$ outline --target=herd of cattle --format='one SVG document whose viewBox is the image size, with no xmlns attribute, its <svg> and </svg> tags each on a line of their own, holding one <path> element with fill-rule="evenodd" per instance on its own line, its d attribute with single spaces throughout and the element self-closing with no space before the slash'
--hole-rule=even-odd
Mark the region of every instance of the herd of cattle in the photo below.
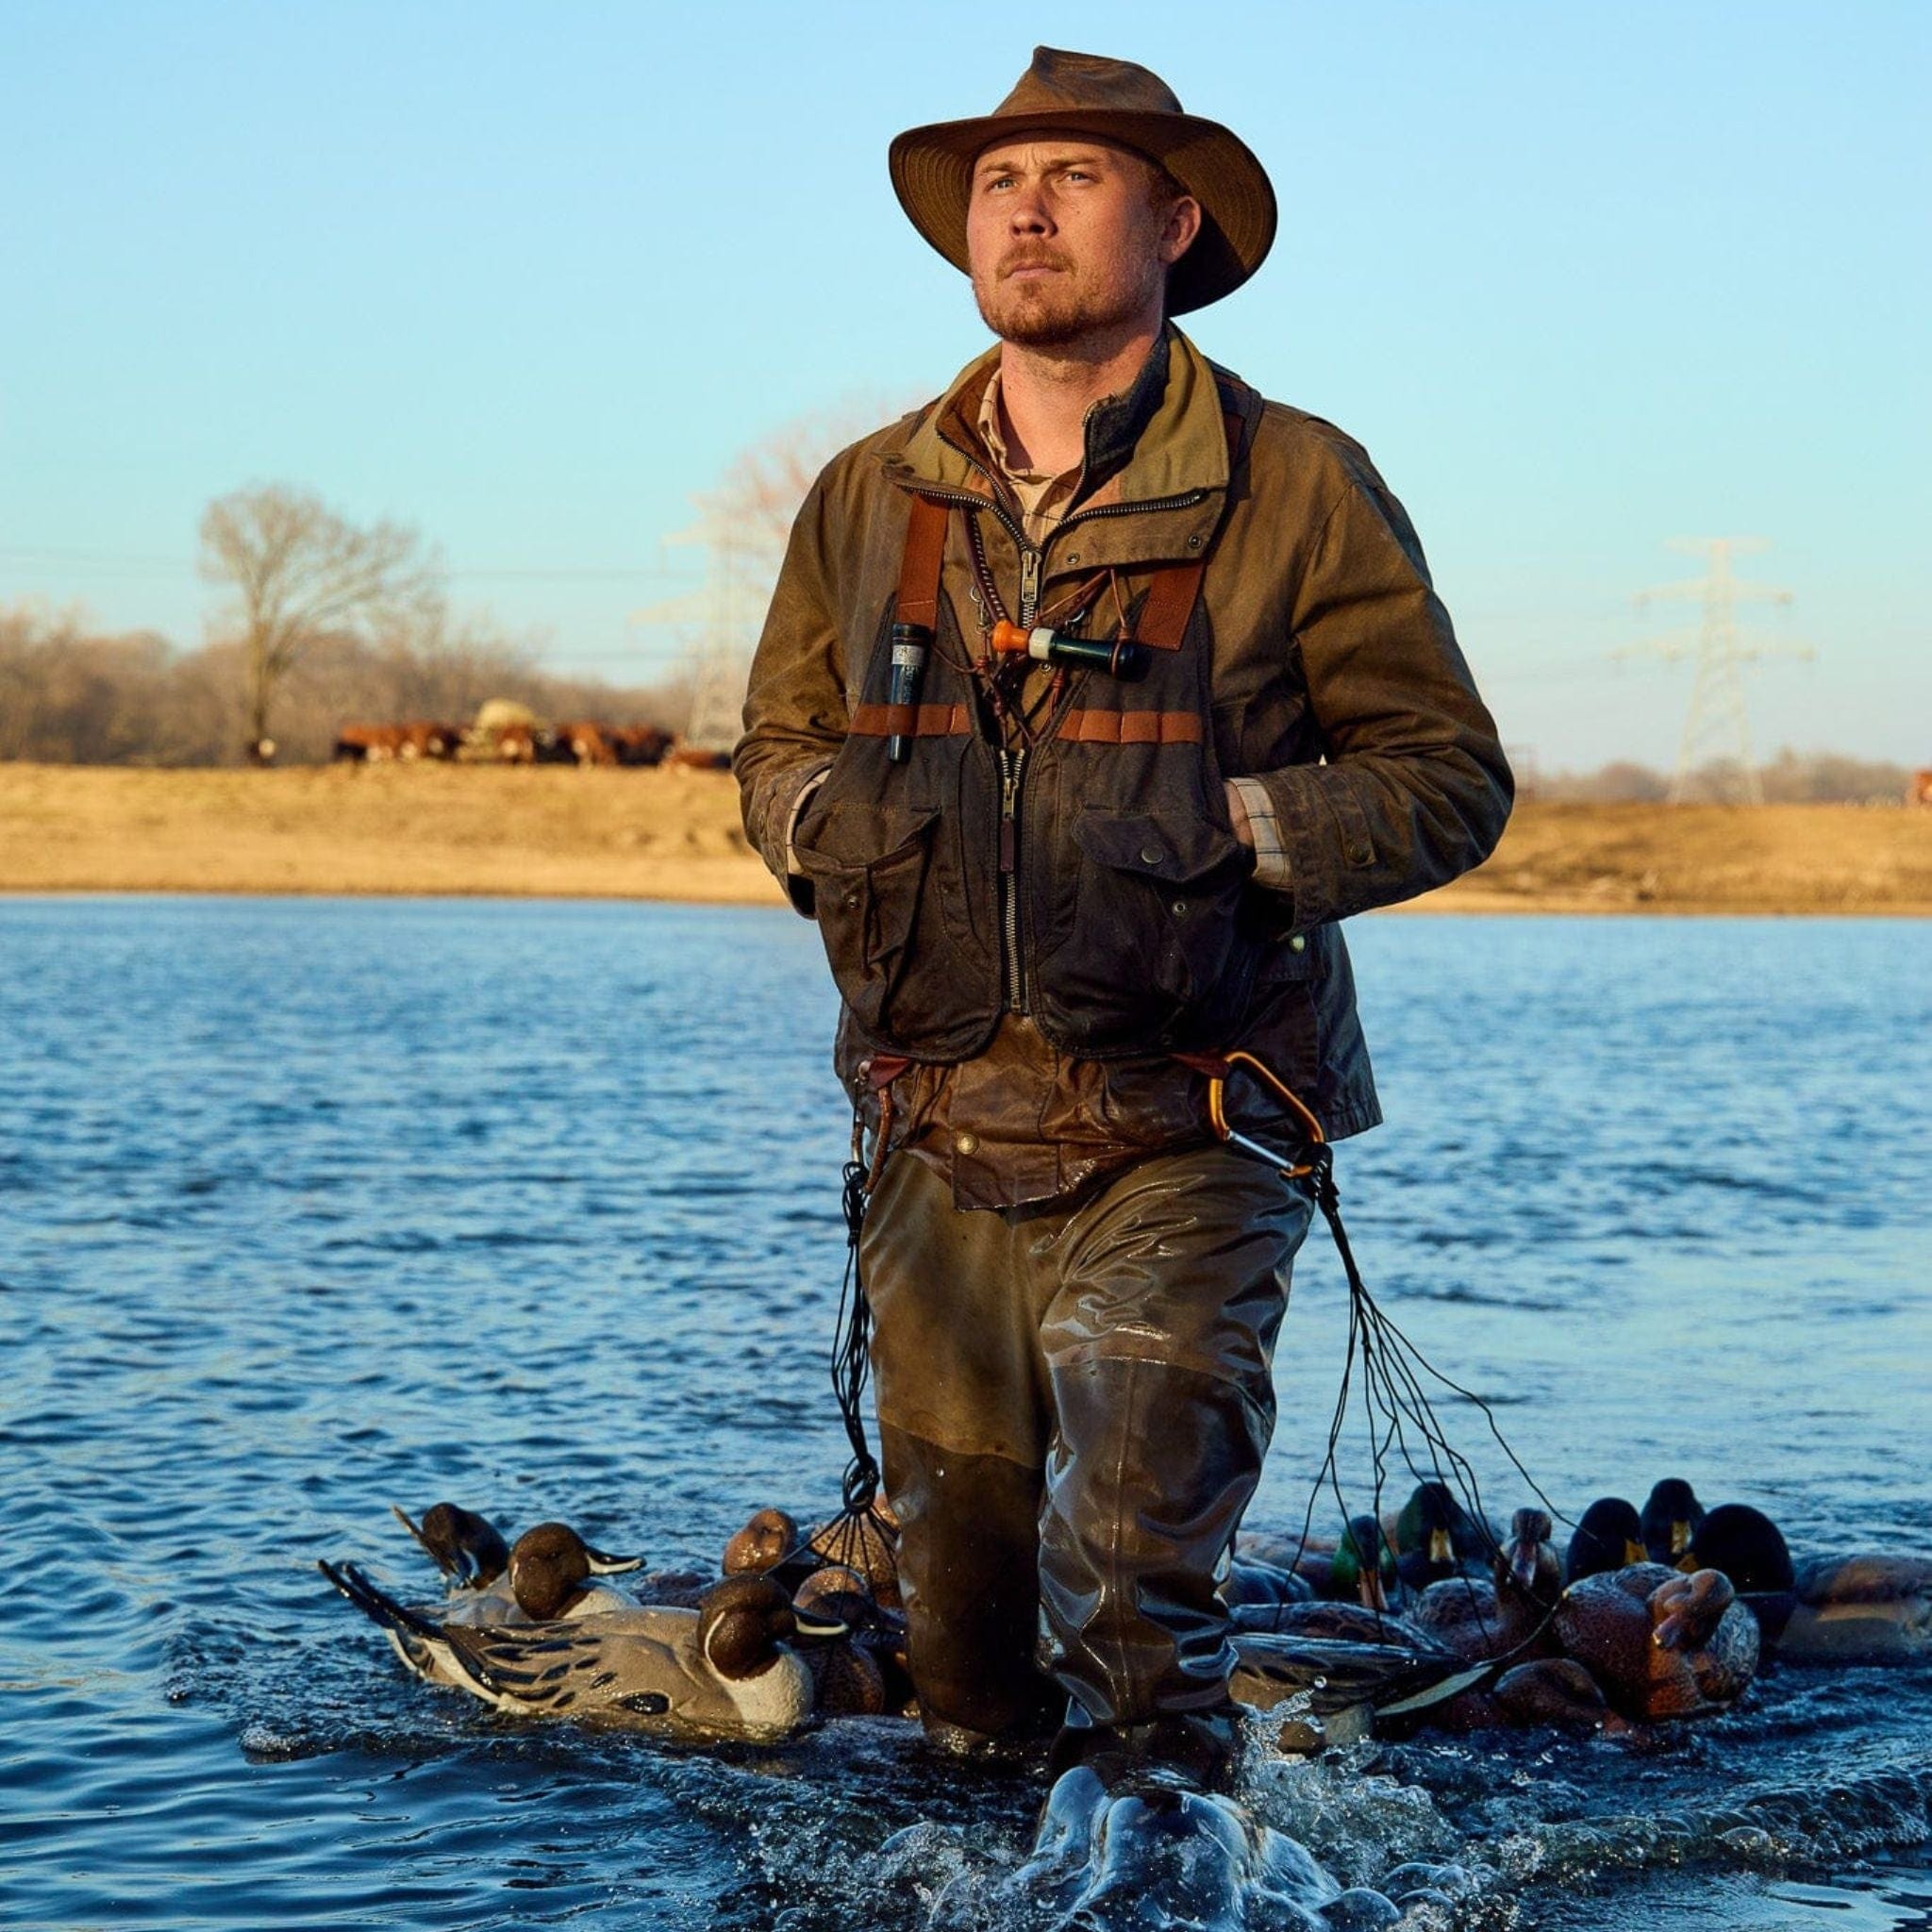
<svg viewBox="0 0 1932 1932">
<path fill-rule="evenodd" d="M 673 735 L 648 724 L 612 725 L 592 720 L 551 724 L 517 722 L 492 726 L 467 726 L 427 722 L 375 725 L 343 725 L 334 744 L 334 758 L 339 761 L 367 763 L 428 759 L 517 765 L 553 763 L 596 766 L 647 767 L 667 764 L 712 768 L 729 762 L 725 754 L 677 743 Z"/>
</svg>

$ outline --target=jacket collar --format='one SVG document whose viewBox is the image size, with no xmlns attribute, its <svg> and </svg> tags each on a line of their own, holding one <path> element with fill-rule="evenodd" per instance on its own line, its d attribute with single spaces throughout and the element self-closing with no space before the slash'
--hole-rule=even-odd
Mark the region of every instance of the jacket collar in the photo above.
<svg viewBox="0 0 1932 1932">
<path fill-rule="evenodd" d="M 1216 371 L 1185 334 L 1169 323 L 1128 391 L 1092 406 L 1085 422 L 1086 463 L 1075 509 L 1099 498 L 1125 506 L 1226 489 L 1230 470 Z M 1001 354 L 996 346 L 968 364 L 939 401 L 915 418 L 904 441 L 884 451 L 881 459 L 891 479 L 907 489 L 928 488 L 991 498 L 996 490 L 976 427 L 979 406 Z"/>
</svg>

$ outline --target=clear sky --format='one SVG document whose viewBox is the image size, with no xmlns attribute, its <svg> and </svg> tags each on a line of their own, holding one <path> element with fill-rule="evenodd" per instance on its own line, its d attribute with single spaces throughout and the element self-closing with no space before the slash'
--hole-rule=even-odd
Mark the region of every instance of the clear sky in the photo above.
<svg viewBox="0 0 1932 1932">
<path fill-rule="evenodd" d="M 621 678 L 653 675 L 673 641 L 626 620 L 690 579 L 691 553 L 663 544 L 738 451 L 800 414 L 931 394 L 985 342 L 963 281 L 913 234 L 890 192 L 884 150 L 902 125 L 990 110 L 1042 41 L 1145 61 L 1195 110 L 1232 124 L 1271 169 L 1284 215 L 1274 254 L 1249 288 L 1188 321 L 1197 341 L 1270 393 L 1332 418 L 1364 441 L 1412 514 L 1507 739 L 1554 765 L 1674 758 L 1690 667 L 1610 663 L 1610 652 L 1695 613 L 1632 610 L 1630 592 L 1697 570 L 1661 546 L 1673 535 L 1761 535 L 1774 546 L 1740 568 L 1796 595 L 1760 619 L 1771 642 L 1813 644 L 1816 662 L 1768 661 L 1750 688 L 1758 741 L 1932 762 L 1932 5 L 1897 4 L 1411 4 L 811 5 L 92 4 L 9 0 L 0 11 L 0 599 L 84 600 L 102 623 L 200 641 L 212 597 L 194 574 L 195 525 L 209 498 L 258 479 L 304 483 L 353 517 L 397 516 L 442 548 L 458 599 L 542 640 L 550 661 Z"/>
</svg>

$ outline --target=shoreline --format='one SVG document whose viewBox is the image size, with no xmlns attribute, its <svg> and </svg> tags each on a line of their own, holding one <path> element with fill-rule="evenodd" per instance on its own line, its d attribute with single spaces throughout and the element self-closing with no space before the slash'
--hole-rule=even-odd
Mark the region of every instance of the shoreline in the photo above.
<svg viewBox="0 0 1932 1932">
<path fill-rule="evenodd" d="M 14 764 L 0 764 L 0 895 L 192 894 L 262 896 L 548 898 L 783 907 L 783 897 L 743 839 L 730 774 L 676 768 L 637 771 L 414 765 L 216 771 Z M 1391 910 L 1422 913 L 1932 917 L 1932 810 L 1808 805 L 1755 808 L 1549 805 L 1520 805 L 1497 853 L 1472 875 Z"/>
</svg>

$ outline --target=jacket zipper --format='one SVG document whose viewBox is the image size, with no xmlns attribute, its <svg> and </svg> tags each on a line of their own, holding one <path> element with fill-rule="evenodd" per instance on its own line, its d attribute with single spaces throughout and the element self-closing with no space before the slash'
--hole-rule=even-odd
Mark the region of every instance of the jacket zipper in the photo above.
<svg viewBox="0 0 1932 1932">
<path fill-rule="evenodd" d="M 1015 751 L 1000 746 L 1001 798 L 997 857 L 1007 1009 L 1023 1014 L 1028 1011 L 1020 946 L 1018 854 L 1020 801 L 1027 757 L 1025 746 Z M 976 511 L 991 510 L 1013 538 L 1021 561 L 1020 608 L 1015 621 L 1023 627 L 1031 625 L 1038 608 L 1043 555 L 998 502 L 965 492 L 929 490 L 921 491 L 934 500 L 969 508 L 968 532 L 989 625 L 1006 614 L 986 553 Z M 1206 491 L 1198 490 L 1154 501 L 1096 507 L 1065 520 L 1055 535 L 1088 518 L 1185 508 L 1204 498 Z"/>
<path fill-rule="evenodd" d="M 1027 753 L 1024 746 L 1014 752 L 1002 745 L 999 752 L 1002 783 L 998 847 L 1002 926 L 1007 980 L 1007 1008 L 1022 1014 L 1027 1010 L 1019 940 L 1018 846 L 1018 808 Z"/>
</svg>

